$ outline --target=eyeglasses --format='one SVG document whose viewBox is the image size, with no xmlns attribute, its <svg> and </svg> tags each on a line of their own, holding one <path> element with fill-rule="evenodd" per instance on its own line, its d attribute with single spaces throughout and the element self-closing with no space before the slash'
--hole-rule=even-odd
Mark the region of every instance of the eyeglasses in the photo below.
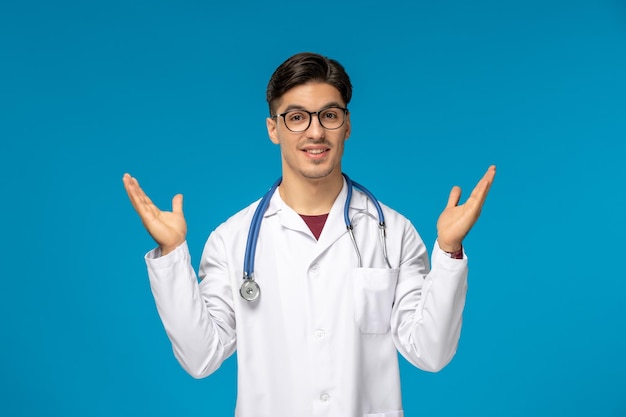
<svg viewBox="0 0 626 417">
<path fill-rule="evenodd" d="M 335 106 L 331 106 L 316 112 L 311 112 L 301 109 L 293 110 L 280 114 L 272 116 L 270 117 L 275 118 L 282 117 L 287 128 L 289 130 L 296 133 L 306 131 L 310 126 L 313 115 L 317 115 L 319 121 L 321 126 L 328 130 L 332 130 L 337 129 L 343 126 L 345 122 L 348 109 Z"/>
</svg>

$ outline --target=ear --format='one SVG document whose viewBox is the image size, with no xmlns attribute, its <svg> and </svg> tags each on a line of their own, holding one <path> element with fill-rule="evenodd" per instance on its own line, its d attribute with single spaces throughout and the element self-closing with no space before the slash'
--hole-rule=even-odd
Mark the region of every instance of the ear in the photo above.
<svg viewBox="0 0 626 417">
<path fill-rule="evenodd" d="M 277 119 L 276 119 L 269 117 L 267 118 L 266 119 L 266 125 L 269 137 L 271 141 L 275 144 L 279 144 L 279 141 L 277 131 Z"/>
<path fill-rule="evenodd" d="M 346 116 L 346 129 L 344 137 L 344 140 L 346 140 L 350 137 L 351 131 L 351 127 L 350 114 L 348 111 L 348 114 Z"/>
</svg>

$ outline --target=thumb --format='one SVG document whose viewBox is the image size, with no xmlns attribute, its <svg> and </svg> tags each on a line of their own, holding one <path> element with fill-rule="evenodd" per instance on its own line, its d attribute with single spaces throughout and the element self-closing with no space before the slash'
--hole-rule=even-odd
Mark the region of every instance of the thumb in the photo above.
<svg viewBox="0 0 626 417">
<path fill-rule="evenodd" d="M 173 197 L 172 202 L 172 211 L 175 213 L 183 213 L 183 196 L 182 194 L 178 194 Z"/>
<path fill-rule="evenodd" d="M 454 207 L 457 206 L 461 196 L 461 188 L 458 186 L 454 186 L 451 191 L 449 197 L 448 202 L 446 208 Z"/>
</svg>

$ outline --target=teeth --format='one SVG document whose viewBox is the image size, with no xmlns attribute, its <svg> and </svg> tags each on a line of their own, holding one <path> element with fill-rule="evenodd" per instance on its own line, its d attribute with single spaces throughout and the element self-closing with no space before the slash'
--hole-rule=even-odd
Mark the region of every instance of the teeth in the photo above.
<svg viewBox="0 0 626 417">
<path fill-rule="evenodd" d="M 316 149 L 318 150 L 309 150 L 306 152 L 310 153 L 315 154 L 320 154 L 324 152 L 324 150 L 320 149 Z"/>
</svg>

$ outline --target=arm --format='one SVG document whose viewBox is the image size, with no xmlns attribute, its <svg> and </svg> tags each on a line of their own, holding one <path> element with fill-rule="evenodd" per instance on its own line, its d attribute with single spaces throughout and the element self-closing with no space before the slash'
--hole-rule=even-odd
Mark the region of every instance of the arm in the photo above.
<svg viewBox="0 0 626 417">
<path fill-rule="evenodd" d="M 432 270 L 429 271 L 428 256 L 424 245 L 412 226 L 405 231 L 402 258 L 392 317 L 392 326 L 396 346 L 404 357 L 419 368 L 430 371 L 439 371 L 451 360 L 457 349 L 462 323 L 462 317 L 467 289 L 467 258 L 457 259 L 450 258 L 443 252 L 456 252 L 462 248 L 462 241 L 477 220 L 495 175 L 495 167 L 491 166 L 475 188 L 465 204 L 458 205 L 461 191 L 459 187 L 453 187 L 447 205 L 438 221 L 438 238 L 432 256 Z"/>
<path fill-rule="evenodd" d="M 158 257 L 158 249 L 148 253 L 146 257 L 151 287 L 159 315 L 172 345 L 175 356 L 183 368 L 191 375 L 196 378 L 208 376 L 220 367 L 224 360 L 234 352 L 236 347 L 235 317 L 232 305 L 232 297 L 224 256 L 220 256 L 223 249 L 217 234 L 213 233 L 206 244 L 201 263 L 201 276 L 208 272 L 211 278 L 204 280 L 199 284 L 191 264 L 189 252 L 185 243 L 166 256 Z"/>
<path fill-rule="evenodd" d="M 432 269 L 429 268 L 428 253 L 424 244 L 412 225 L 408 224 L 403 243 L 404 251 L 396 288 L 396 296 L 392 310 L 391 323 L 394 342 L 399 352 L 412 364 L 425 371 L 437 372 L 447 365 L 455 354 L 460 334 L 467 287 L 467 258 L 459 260 L 447 257 L 435 242 L 432 259 Z"/>
<path fill-rule="evenodd" d="M 156 207 L 144 192 L 135 178 L 125 173 L 123 182 L 131 203 L 140 217 L 142 222 L 159 247 L 146 255 L 150 283 L 158 311 L 166 331 L 172 343 L 174 352 L 182 367 L 194 377 L 202 377 L 214 372 L 235 349 L 235 326 L 232 302 L 212 302 L 216 295 L 202 291 L 192 267 L 189 252 L 185 241 L 187 228 L 182 209 L 182 195 L 176 195 L 172 201 L 172 212 L 165 212 Z M 217 296 L 224 300 L 224 288 L 228 289 L 227 270 L 225 264 L 225 253 L 217 238 L 209 238 L 203 256 L 203 265 L 217 265 L 212 271 L 223 289 L 210 288 L 218 292 Z"/>
</svg>

